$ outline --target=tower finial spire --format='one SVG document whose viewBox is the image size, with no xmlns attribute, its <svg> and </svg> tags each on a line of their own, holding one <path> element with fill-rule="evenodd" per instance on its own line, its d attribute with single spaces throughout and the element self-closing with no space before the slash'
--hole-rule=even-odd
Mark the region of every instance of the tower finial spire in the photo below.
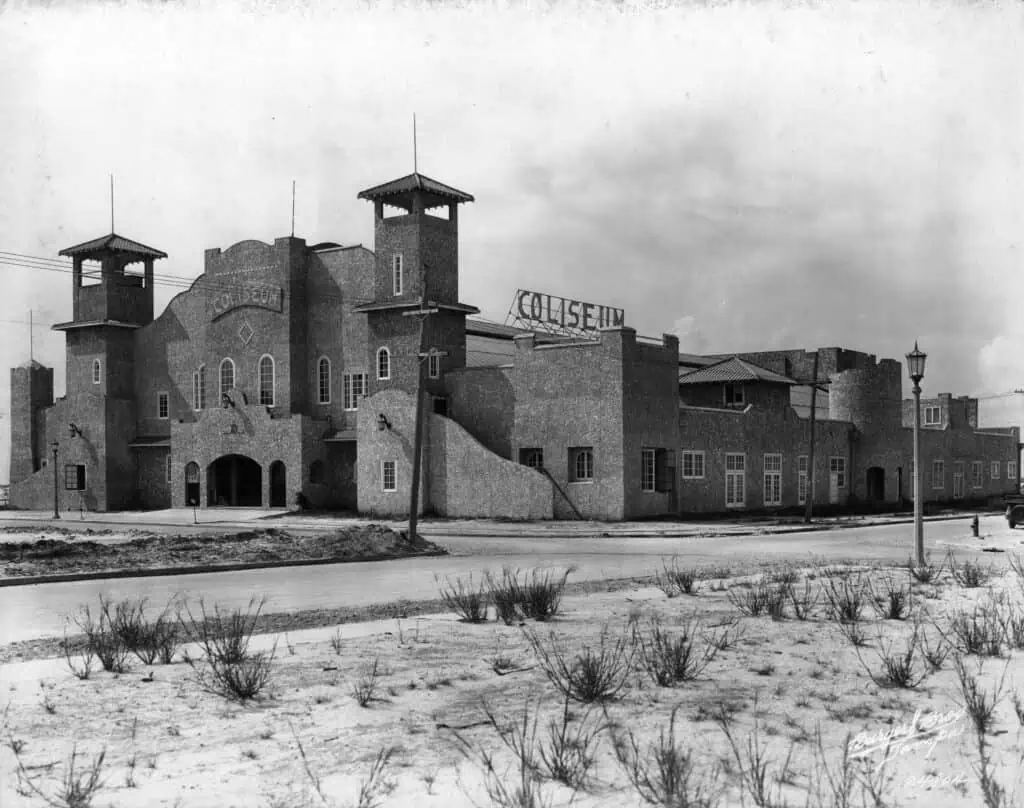
<svg viewBox="0 0 1024 808">
<path fill-rule="evenodd" d="M 413 116 L 413 129 L 414 151 L 414 173 L 418 173 L 418 157 L 417 138 L 416 115 L 414 111 Z"/>
<path fill-rule="evenodd" d="M 114 220 L 114 176 L 112 172 L 110 175 L 110 195 L 111 217 L 111 234 L 115 233 Z"/>
</svg>

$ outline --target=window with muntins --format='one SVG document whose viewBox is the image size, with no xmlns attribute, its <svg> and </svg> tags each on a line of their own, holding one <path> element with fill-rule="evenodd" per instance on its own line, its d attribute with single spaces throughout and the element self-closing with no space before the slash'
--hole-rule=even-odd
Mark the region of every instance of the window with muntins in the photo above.
<svg viewBox="0 0 1024 808">
<path fill-rule="evenodd" d="M 354 374 L 343 374 L 343 408 L 346 410 L 358 410 L 359 399 L 365 395 L 366 389 L 366 376 L 362 373 L 356 373 Z"/>
<path fill-rule="evenodd" d="M 924 426 L 936 426 L 941 424 L 941 409 L 937 406 L 926 406 L 925 411 Z"/>
<path fill-rule="evenodd" d="M 982 461 L 974 461 L 971 465 L 971 469 L 972 487 L 977 488 L 981 488 L 983 484 L 983 465 Z"/>
<path fill-rule="evenodd" d="M 655 450 L 643 449 L 641 455 L 641 490 L 647 492 L 652 492 L 656 490 L 656 454 Z"/>
<path fill-rule="evenodd" d="M 932 489 L 944 489 L 944 460 L 934 460 L 932 463 Z"/>
<path fill-rule="evenodd" d="M 682 479 L 702 479 L 705 475 L 705 457 L 703 451 L 682 451 Z"/>
<path fill-rule="evenodd" d="M 378 380 L 388 380 L 391 378 L 390 357 L 390 352 L 387 348 L 383 347 L 377 351 L 377 376 Z"/>
<path fill-rule="evenodd" d="M 165 479 L 168 483 L 172 481 L 172 458 L 169 453 L 166 459 Z"/>
<path fill-rule="evenodd" d="M 543 460 L 543 450 L 540 448 L 522 448 L 519 453 L 520 459 L 520 463 L 535 469 L 542 469 L 544 465 Z"/>
<path fill-rule="evenodd" d="M 193 408 L 197 411 L 205 409 L 206 398 L 205 365 L 201 365 L 193 374 Z"/>
<path fill-rule="evenodd" d="M 726 473 L 726 507 L 745 507 L 745 455 L 741 453 L 727 453 L 725 457 Z"/>
<path fill-rule="evenodd" d="M 268 355 L 264 355 L 259 362 L 259 403 L 263 406 L 275 407 L 275 366 L 273 358 Z"/>
<path fill-rule="evenodd" d="M 228 394 L 235 386 L 235 366 L 233 360 L 226 358 L 221 362 L 219 372 L 220 380 L 220 399 L 223 403 Z"/>
<path fill-rule="evenodd" d="M 592 447 L 574 447 L 569 449 L 569 466 L 570 482 L 591 482 L 594 476 L 593 455 L 593 451 Z"/>
<path fill-rule="evenodd" d="M 1017 461 L 1007 461 L 1007 480 L 1017 480 Z"/>
<path fill-rule="evenodd" d="M 397 296 L 403 294 L 404 288 L 404 276 L 403 255 L 399 253 L 393 256 L 393 294 Z"/>
<path fill-rule="evenodd" d="M 386 492 L 393 492 L 397 490 L 396 477 L 396 461 L 392 460 L 384 460 L 382 463 L 382 490 Z"/>
<path fill-rule="evenodd" d="M 798 471 L 798 504 L 806 504 L 808 494 L 809 474 L 809 467 L 808 456 L 802 455 L 798 457 L 797 469 Z"/>
<path fill-rule="evenodd" d="M 782 454 L 765 454 L 764 459 L 764 502 L 765 506 L 781 505 Z"/>
<path fill-rule="evenodd" d="M 92 384 L 101 384 L 101 364 L 99 359 L 94 359 L 92 363 Z"/>
<path fill-rule="evenodd" d="M 992 461 L 990 467 L 990 473 L 991 479 L 996 480 L 1000 479 L 1000 469 L 1001 463 L 998 461 Z"/>
<path fill-rule="evenodd" d="M 846 487 L 846 458 L 842 457 L 832 457 L 830 460 L 830 473 L 836 475 L 836 487 L 841 488 Z"/>
<path fill-rule="evenodd" d="M 331 400 L 331 369 L 330 360 L 325 357 L 321 357 L 318 364 L 318 400 L 320 404 L 328 404 Z"/>
<path fill-rule="evenodd" d="M 158 392 L 158 418 L 163 419 L 169 418 L 169 394 L 166 392 Z"/>
<path fill-rule="evenodd" d="M 726 406 L 743 406 L 745 402 L 744 387 L 742 383 L 726 383 L 723 385 L 724 393 L 724 402 Z"/>
</svg>

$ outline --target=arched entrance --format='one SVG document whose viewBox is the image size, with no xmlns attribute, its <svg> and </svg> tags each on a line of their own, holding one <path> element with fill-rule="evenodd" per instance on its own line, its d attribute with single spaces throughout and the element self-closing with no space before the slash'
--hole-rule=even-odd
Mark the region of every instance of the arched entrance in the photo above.
<svg viewBox="0 0 1024 808">
<path fill-rule="evenodd" d="M 270 507 L 287 507 L 286 479 L 286 468 L 282 461 L 278 460 L 271 463 L 269 470 L 270 476 Z"/>
<path fill-rule="evenodd" d="M 885 473 L 883 468 L 875 466 L 868 469 L 866 475 L 867 499 L 871 502 L 883 502 L 885 499 Z"/>
<path fill-rule="evenodd" d="M 209 465 L 207 474 L 208 482 L 208 506 L 226 506 L 257 507 L 262 505 L 262 470 L 259 464 L 249 457 L 235 454 L 222 456 Z"/>
</svg>

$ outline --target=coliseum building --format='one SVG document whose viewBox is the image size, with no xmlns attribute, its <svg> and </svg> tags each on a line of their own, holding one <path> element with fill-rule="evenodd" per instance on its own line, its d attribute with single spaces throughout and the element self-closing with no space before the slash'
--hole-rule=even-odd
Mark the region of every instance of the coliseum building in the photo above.
<svg viewBox="0 0 1024 808">
<path fill-rule="evenodd" d="M 458 211 L 471 195 L 416 173 L 359 193 L 375 210 L 375 251 L 290 237 L 205 251 L 205 272 L 154 318 L 154 265 L 165 253 L 113 234 L 60 251 L 72 260 L 73 319 L 52 326 L 66 336 L 66 394 L 55 402 L 53 371 L 36 363 L 12 370 L 10 505 L 22 508 L 88 510 L 225 506 L 283 508 L 296 504 L 382 515 L 409 513 L 416 390 L 421 383 L 426 407 L 419 503 L 423 511 L 456 517 L 627 519 L 725 511 L 779 509 L 805 504 L 899 503 L 912 498 L 912 408 L 902 398 L 902 364 L 838 347 L 709 357 L 680 354 L 677 337 L 642 338 L 610 310 L 581 303 L 583 334 L 570 338 L 489 323 L 459 297 Z M 922 403 L 924 494 L 931 501 L 987 498 L 1017 489 L 1019 428 L 978 429 L 978 400 L 944 395 Z M 809 403 L 815 401 L 812 490 Z"/>
</svg>

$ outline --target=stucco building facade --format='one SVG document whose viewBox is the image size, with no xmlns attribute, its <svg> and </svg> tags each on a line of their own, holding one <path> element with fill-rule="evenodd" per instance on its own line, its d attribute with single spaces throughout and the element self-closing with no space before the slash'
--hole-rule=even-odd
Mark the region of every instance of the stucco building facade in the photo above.
<svg viewBox="0 0 1024 808">
<path fill-rule="evenodd" d="M 11 506 L 103 510 L 197 506 L 316 507 L 385 515 L 409 513 L 418 388 L 424 401 L 420 510 L 461 517 L 632 519 L 694 513 L 797 507 L 811 497 L 819 504 L 896 503 L 912 497 L 911 433 L 899 362 L 839 348 L 700 357 L 680 354 L 677 337 L 645 338 L 626 325 L 594 329 L 584 338 L 559 338 L 486 322 L 459 295 L 458 212 L 473 196 L 416 173 L 359 193 L 374 208 L 374 250 L 291 237 L 206 250 L 204 272 L 157 316 L 153 306 L 154 268 L 164 252 L 112 234 L 61 251 L 72 261 L 73 320 L 53 326 L 67 336 L 65 395 L 55 401 L 53 371 L 36 363 L 11 370 Z M 978 429 L 978 400 L 945 395 L 923 403 L 925 499 L 940 501 L 997 496 L 1017 488 L 1020 431 Z M 808 396 L 816 397 L 812 431 Z"/>
</svg>

